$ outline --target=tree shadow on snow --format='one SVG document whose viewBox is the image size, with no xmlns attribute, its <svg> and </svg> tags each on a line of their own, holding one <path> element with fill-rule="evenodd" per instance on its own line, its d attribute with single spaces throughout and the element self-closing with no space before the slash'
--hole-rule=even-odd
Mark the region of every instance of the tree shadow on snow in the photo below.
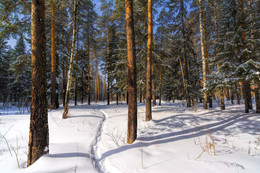
<svg viewBox="0 0 260 173">
<path fill-rule="evenodd" d="M 121 146 L 121 147 L 103 153 L 100 159 L 101 160 L 105 159 L 107 157 L 135 148 L 144 147 L 148 147 L 153 145 L 160 144 L 168 143 L 181 140 L 197 137 L 205 135 L 209 130 L 211 134 L 212 133 L 217 132 L 223 130 L 228 127 L 237 123 L 239 124 L 239 129 L 241 132 L 245 132 L 253 134 L 257 134 L 259 133 L 257 128 L 258 121 L 254 122 L 253 120 L 249 120 L 249 118 L 256 116 L 258 115 L 253 114 L 241 114 L 237 115 L 237 114 L 218 122 L 205 125 L 201 125 L 175 132 L 171 132 L 167 133 L 144 137 L 139 137 L 134 144 Z M 159 126 L 163 126 L 166 128 L 171 122 L 168 123 L 164 121 L 175 118 L 179 116 L 183 116 L 183 114 L 180 115 L 176 115 L 158 120 L 154 120 L 155 124 L 153 127 Z M 160 134 L 160 129 L 158 131 Z M 239 113 L 238 111 L 235 113 Z"/>
<path fill-rule="evenodd" d="M 51 154 L 47 154 L 42 157 L 58 158 L 64 158 L 79 157 L 83 157 L 90 158 L 90 154 L 86 153 L 82 153 L 75 152 L 71 153 L 65 153 Z"/>
</svg>

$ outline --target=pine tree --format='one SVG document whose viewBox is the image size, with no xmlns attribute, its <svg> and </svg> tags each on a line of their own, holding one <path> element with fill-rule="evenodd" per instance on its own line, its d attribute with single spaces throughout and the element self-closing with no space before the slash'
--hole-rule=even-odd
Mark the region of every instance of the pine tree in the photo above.
<svg viewBox="0 0 260 173">
<path fill-rule="evenodd" d="M 132 144 L 135 140 L 137 136 L 137 102 L 136 75 L 136 69 L 135 40 L 134 29 L 133 8 L 133 4 L 132 0 L 125 0 L 125 4 L 126 22 L 127 42 L 127 46 L 128 64 L 128 92 L 129 96 L 128 113 L 128 123 L 127 138 L 127 142 L 128 144 Z"/>
<path fill-rule="evenodd" d="M 152 9 L 152 0 L 148 0 L 148 36 L 147 53 L 147 59 L 146 83 L 146 121 L 150 121 L 152 118 L 151 98 L 151 84 L 152 78 L 151 73 L 152 69 L 152 50 L 153 32 L 153 28 Z"/>
<path fill-rule="evenodd" d="M 56 100 L 57 102 L 56 95 L 56 59 L 55 40 L 55 6 L 54 2 L 52 2 L 51 7 L 51 99 L 50 110 L 58 108 L 55 106 L 57 105 Z"/>
<path fill-rule="evenodd" d="M 45 15 L 45 0 L 32 0 L 31 5 L 31 48 L 32 52 L 31 56 L 32 62 L 32 80 L 31 78 L 32 84 L 32 93 L 31 91 L 32 96 L 31 107 L 30 128 L 28 150 L 28 158 L 27 165 L 29 166 L 37 160 L 44 154 L 48 152 L 49 138 L 48 125 L 48 111 L 47 106 L 48 108 L 46 93 L 46 65 L 45 42 L 45 31 L 44 27 Z"/>
<path fill-rule="evenodd" d="M 23 35 L 21 33 L 20 38 L 19 38 L 12 54 L 12 59 L 13 59 L 11 64 L 10 69 L 11 70 L 13 75 L 12 79 L 13 79 L 11 90 L 12 91 L 14 100 L 18 103 L 18 107 L 20 107 L 23 101 L 24 102 L 28 105 L 29 105 L 30 92 L 31 84 L 30 86 L 31 80 L 31 71 L 30 57 L 26 52 L 26 48 Z"/>
</svg>

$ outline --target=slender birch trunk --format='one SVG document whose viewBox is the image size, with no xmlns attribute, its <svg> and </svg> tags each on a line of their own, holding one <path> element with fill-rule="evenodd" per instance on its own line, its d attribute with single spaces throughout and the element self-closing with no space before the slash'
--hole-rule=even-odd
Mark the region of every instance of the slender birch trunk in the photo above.
<svg viewBox="0 0 260 173">
<path fill-rule="evenodd" d="M 203 10 L 202 0 L 199 0 L 200 13 L 199 14 L 200 27 L 200 31 L 201 39 L 200 37 L 201 42 L 201 46 L 202 62 L 203 73 L 202 75 L 203 89 L 206 89 L 206 79 L 207 69 L 205 53 L 205 42 L 203 28 L 203 23 L 202 18 L 203 20 L 203 13 L 202 15 L 204 8 Z M 203 95 L 203 109 L 207 109 L 207 93 L 204 92 Z"/>
<path fill-rule="evenodd" d="M 71 86 L 72 73 L 73 69 L 74 53 L 75 49 L 76 35 L 76 25 L 77 9 L 77 0 L 72 1 L 74 2 L 73 17 L 73 32 L 72 45 L 70 61 L 69 73 L 69 77 L 68 79 L 66 92 L 65 99 L 65 105 L 63 114 L 63 118 L 66 119 L 68 117 L 69 105 L 69 97 Z"/>
</svg>

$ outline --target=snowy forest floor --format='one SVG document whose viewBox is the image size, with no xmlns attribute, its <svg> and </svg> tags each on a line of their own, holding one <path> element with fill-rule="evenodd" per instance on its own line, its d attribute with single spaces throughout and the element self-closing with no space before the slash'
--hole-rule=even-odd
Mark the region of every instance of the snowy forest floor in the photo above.
<svg viewBox="0 0 260 173">
<path fill-rule="evenodd" d="M 93 104 L 90 106 L 86 105 L 70 106 L 69 119 L 62 119 L 62 108 L 49 112 L 49 131 L 50 135 L 49 154 L 43 156 L 31 166 L 26 169 L 27 150 L 29 131 L 29 113 L 25 114 L 18 114 L 14 109 L 7 111 L 0 110 L 0 149 L 0 172 L 89 172 L 122 173 L 170 173 L 174 172 L 179 173 L 192 173 L 197 172 L 204 173 L 223 172 L 234 173 L 239 172 L 258 173 L 260 169 L 260 115 L 255 113 L 244 114 L 244 104 L 238 105 L 227 104 L 224 111 L 220 110 L 219 106 L 215 103 L 215 107 L 203 111 L 200 104 L 198 112 L 194 112 L 191 108 L 186 108 L 181 100 L 172 104 L 164 102 L 161 106 L 153 106 L 153 120 L 149 122 L 145 122 L 145 104 L 138 104 L 138 137 L 134 144 L 129 145 L 125 143 L 127 127 L 127 105 L 123 103 L 116 105 L 113 103 L 108 106 L 103 103 Z"/>
</svg>

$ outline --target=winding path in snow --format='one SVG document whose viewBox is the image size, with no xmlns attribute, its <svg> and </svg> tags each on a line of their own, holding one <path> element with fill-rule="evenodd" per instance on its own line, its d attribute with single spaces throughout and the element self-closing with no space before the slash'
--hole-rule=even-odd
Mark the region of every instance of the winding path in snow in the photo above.
<svg viewBox="0 0 260 173">
<path fill-rule="evenodd" d="M 97 149 L 97 145 L 102 132 L 103 123 L 105 119 L 105 115 L 98 108 L 101 106 L 93 104 L 92 106 L 86 105 L 70 106 L 69 117 L 66 119 L 62 119 L 61 117 L 63 109 L 61 109 L 49 112 L 49 134 L 50 138 L 49 149 L 49 154 L 44 155 L 36 162 L 31 166 L 25 169 L 25 172 L 71 172 L 84 173 L 86 172 L 91 173 L 104 172 L 101 165 L 98 161 L 97 155 L 96 153 Z"/>
<path fill-rule="evenodd" d="M 93 162 L 92 162 L 97 170 L 98 170 L 99 173 L 103 173 L 107 171 L 104 170 L 104 167 L 102 163 L 101 163 L 97 153 L 98 143 L 100 142 L 102 131 L 103 133 L 103 128 L 104 122 L 107 118 L 107 116 L 103 111 L 99 109 L 98 111 L 97 109 L 97 114 L 101 115 L 103 116 L 103 120 L 99 123 L 99 126 L 97 131 L 96 136 L 94 140 L 91 145 L 91 155 L 93 156 L 92 159 Z"/>
</svg>

